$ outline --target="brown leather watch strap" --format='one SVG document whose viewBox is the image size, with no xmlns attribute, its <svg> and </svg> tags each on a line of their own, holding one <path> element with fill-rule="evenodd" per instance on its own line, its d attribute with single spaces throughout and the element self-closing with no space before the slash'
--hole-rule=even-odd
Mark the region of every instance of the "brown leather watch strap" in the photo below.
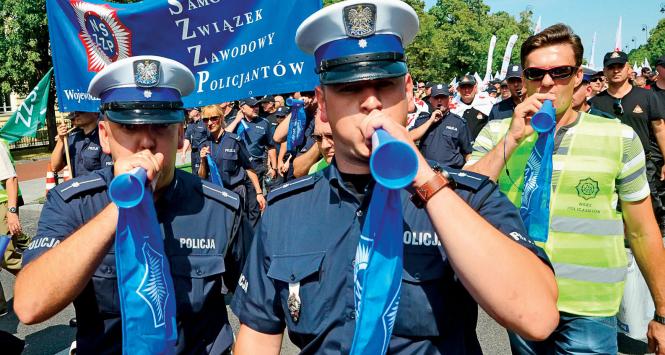
<svg viewBox="0 0 665 355">
<path fill-rule="evenodd" d="M 423 208 L 430 199 L 437 193 L 447 186 L 452 185 L 453 181 L 448 178 L 447 173 L 440 171 L 436 171 L 434 176 L 421 186 L 415 188 L 415 193 L 411 196 L 411 200 L 417 208 Z"/>
</svg>

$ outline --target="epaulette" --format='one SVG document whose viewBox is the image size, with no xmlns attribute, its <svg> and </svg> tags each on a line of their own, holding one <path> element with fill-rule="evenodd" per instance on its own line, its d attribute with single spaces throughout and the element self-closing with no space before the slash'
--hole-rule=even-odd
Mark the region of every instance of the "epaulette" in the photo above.
<svg viewBox="0 0 665 355">
<path fill-rule="evenodd" d="M 204 195 L 215 200 L 224 204 L 234 210 L 238 210 L 240 205 L 240 201 L 239 197 L 236 193 L 221 186 L 212 183 L 205 180 L 201 180 L 202 184 L 202 191 Z"/>
<path fill-rule="evenodd" d="M 303 191 L 310 188 L 321 178 L 321 174 L 315 174 L 302 177 L 292 181 L 288 182 L 277 187 L 270 192 L 267 197 L 267 202 L 271 202 L 279 198 L 298 192 Z"/>
<path fill-rule="evenodd" d="M 107 183 L 103 177 L 98 174 L 94 173 L 84 176 L 78 177 L 58 185 L 54 189 L 62 198 L 66 202 L 67 202 L 76 196 L 81 194 L 87 192 L 102 188 L 106 189 Z"/>
<path fill-rule="evenodd" d="M 240 141 L 241 139 L 237 134 L 230 132 L 228 132 L 224 133 L 229 135 L 229 138 L 231 138 L 237 141 Z"/>
<path fill-rule="evenodd" d="M 444 167 L 443 169 L 449 174 L 451 178 L 456 184 L 459 187 L 470 189 L 475 192 L 478 191 L 489 182 L 491 181 L 487 176 L 468 171 L 455 169 Z"/>
</svg>

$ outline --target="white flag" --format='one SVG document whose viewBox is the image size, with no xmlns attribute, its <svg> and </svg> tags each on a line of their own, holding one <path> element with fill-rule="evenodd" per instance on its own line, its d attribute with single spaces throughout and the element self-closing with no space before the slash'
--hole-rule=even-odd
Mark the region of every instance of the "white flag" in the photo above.
<svg viewBox="0 0 665 355">
<path fill-rule="evenodd" d="M 596 38 L 597 34 L 595 31 L 594 33 L 592 42 L 591 55 L 589 59 L 589 66 L 592 70 L 596 70 L 595 61 L 595 56 Z"/>
<path fill-rule="evenodd" d="M 650 68 L 650 65 L 646 57 L 645 58 L 642 66 L 646 68 Z"/>
<path fill-rule="evenodd" d="M 486 67 L 485 77 L 483 81 L 486 85 L 491 79 L 491 74 L 493 58 L 493 53 L 495 48 L 497 37 L 493 34 L 490 41 L 490 45 L 488 51 L 488 55 Z"/>
<path fill-rule="evenodd" d="M 503 57 L 503 60 L 500 72 L 500 76 L 502 80 L 504 79 L 507 73 L 508 68 L 512 53 L 513 48 L 518 38 L 518 34 L 513 34 L 509 39 L 508 44 L 507 42 L 506 50 Z"/>
<path fill-rule="evenodd" d="M 621 37 L 622 31 L 622 17 L 620 16 L 619 20 L 618 29 L 617 27 L 615 46 L 615 51 L 622 51 L 622 41 Z"/>
<path fill-rule="evenodd" d="M 540 15 L 535 26 L 534 33 L 535 34 L 536 34 L 542 31 L 541 21 L 541 17 Z"/>
<path fill-rule="evenodd" d="M 641 71 L 640 67 L 639 69 L 637 65 L 638 64 L 634 64 L 632 70 L 637 73 L 640 73 Z"/>
</svg>

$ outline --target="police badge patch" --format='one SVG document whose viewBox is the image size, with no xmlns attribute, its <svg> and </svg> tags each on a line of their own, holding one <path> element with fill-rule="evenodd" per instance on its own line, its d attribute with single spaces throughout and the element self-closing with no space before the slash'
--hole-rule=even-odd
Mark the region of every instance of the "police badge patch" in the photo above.
<svg viewBox="0 0 665 355">
<path fill-rule="evenodd" d="M 367 37 L 375 33 L 376 21 L 376 6 L 373 4 L 358 4 L 345 7 L 343 10 L 343 17 L 346 33 L 349 37 L 356 38 L 360 38 Z"/>
<path fill-rule="evenodd" d="M 141 60 L 133 63 L 134 75 L 134 80 L 138 87 L 154 87 L 159 83 L 160 79 L 160 63 L 155 60 Z"/>
</svg>

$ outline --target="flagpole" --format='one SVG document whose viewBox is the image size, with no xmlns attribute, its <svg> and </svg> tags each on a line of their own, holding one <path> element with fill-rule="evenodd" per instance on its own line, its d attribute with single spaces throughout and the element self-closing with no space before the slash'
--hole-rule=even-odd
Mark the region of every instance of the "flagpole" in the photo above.
<svg viewBox="0 0 665 355">
<path fill-rule="evenodd" d="M 73 172 L 71 168 L 71 162 L 69 148 L 68 140 L 68 136 L 72 131 L 76 129 L 76 127 L 73 127 L 67 131 L 64 137 L 64 148 L 66 160 L 66 166 L 69 171 L 70 177 L 71 178 L 73 178 Z"/>
</svg>

